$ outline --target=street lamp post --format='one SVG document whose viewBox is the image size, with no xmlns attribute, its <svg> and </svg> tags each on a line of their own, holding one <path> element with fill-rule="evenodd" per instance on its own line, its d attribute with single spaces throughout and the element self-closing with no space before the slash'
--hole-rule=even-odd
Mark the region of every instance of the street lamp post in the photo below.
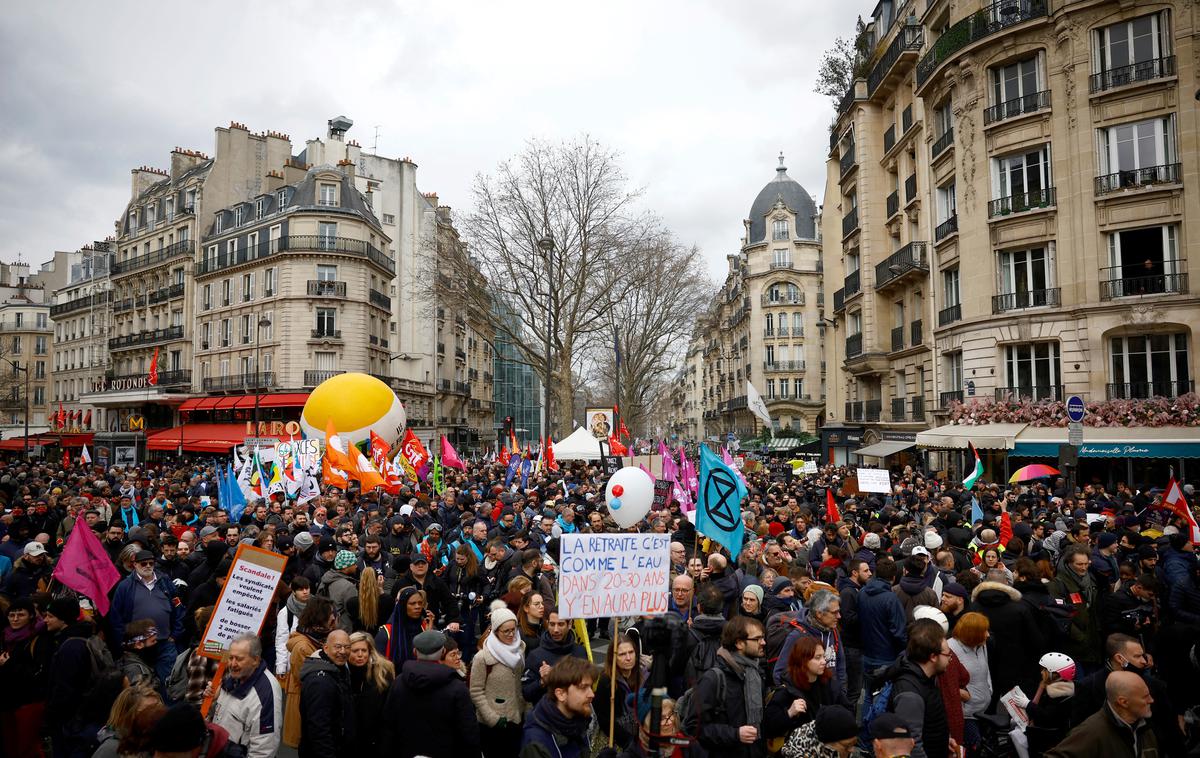
<svg viewBox="0 0 1200 758">
<path fill-rule="evenodd" d="M 260 317 L 257 323 L 255 345 L 255 364 L 253 420 L 254 436 L 259 436 L 259 425 L 260 379 L 264 376 L 261 370 L 261 329 L 271 326 L 271 322 L 265 315 Z"/>
<path fill-rule="evenodd" d="M 24 423 L 24 439 L 23 448 L 25 460 L 29 459 L 29 421 L 31 410 L 30 381 L 30 372 L 28 366 L 22 367 L 18 364 L 7 358 L 0 357 L 12 366 L 14 370 L 24 372 L 25 376 L 25 400 Z"/>
<path fill-rule="evenodd" d="M 544 405 L 542 429 L 542 440 L 545 445 L 550 436 L 551 392 L 551 334 L 553 323 L 552 289 L 553 285 L 553 256 L 555 249 L 555 241 L 551 232 L 547 230 L 545 236 L 538 241 L 538 246 L 547 257 L 547 269 L 546 326 L 544 346 L 545 369 L 544 374 Z"/>
</svg>

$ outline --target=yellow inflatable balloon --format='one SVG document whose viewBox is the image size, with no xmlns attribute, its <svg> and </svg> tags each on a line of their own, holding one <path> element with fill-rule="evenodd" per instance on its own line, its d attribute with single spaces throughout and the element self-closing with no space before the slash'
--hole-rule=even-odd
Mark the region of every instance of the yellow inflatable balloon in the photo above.
<svg viewBox="0 0 1200 758">
<path fill-rule="evenodd" d="M 313 390 L 303 409 L 300 422 L 306 437 L 324 439 L 327 421 L 332 419 L 335 430 L 344 441 L 354 444 L 368 439 L 372 430 L 391 445 L 395 444 L 403 434 L 406 424 L 406 412 L 400 401 L 388 385 L 376 378 L 363 373 L 344 373 L 329 378 Z"/>
</svg>

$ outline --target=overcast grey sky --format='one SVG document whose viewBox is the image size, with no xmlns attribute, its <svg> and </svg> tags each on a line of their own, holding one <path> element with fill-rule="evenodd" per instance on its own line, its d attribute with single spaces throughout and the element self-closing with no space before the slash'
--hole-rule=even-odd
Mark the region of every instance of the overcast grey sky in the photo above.
<svg viewBox="0 0 1200 758">
<path fill-rule="evenodd" d="M 737 249 L 744 218 L 755 195 L 773 175 L 779 150 L 785 152 L 790 173 L 821 203 L 831 105 L 812 92 L 817 63 L 834 36 L 850 34 L 856 15 L 870 13 L 872 3 L 819 0 L 669 0 L 588 4 L 534 0 L 433 3 L 48 2 L 9 6 L 0 24 L 0 260 L 45 261 L 54 249 L 69 250 L 109 234 L 129 197 L 130 169 L 143 164 L 165 168 L 175 145 L 213 154 L 213 129 L 237 120 L 256 132 L 269 129 L 290 134 L 296 153 L 308 138 L 324 136 L 327 118 L 344 113 L 356 122 L 349 135 L 369 149 L 379 124 L 378 153 L 415 159 L 422 191 L 436 191 L 444 204 L 466 211 L 472 177 L 519 151 L 526 137 L 568 138 L 585 132 L 619 151 L 632 184 L 645 188 L 643 205 L 659 213 L 682 241 L 701 246 L 715 279 L 724 275 L 724 257 Z"/>
</svg>

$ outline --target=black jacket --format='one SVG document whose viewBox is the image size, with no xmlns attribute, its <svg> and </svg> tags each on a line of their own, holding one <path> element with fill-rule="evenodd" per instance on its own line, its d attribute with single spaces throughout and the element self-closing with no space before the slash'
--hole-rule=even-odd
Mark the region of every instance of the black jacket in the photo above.
<svg viewBox="0 0 1200 758">
<path fill-rule="evenodd" d="M 348 667 L 335 665 L 322 651 L 304 660 L 301 672 L 300 713 L 303 726 L 299 748 L 299 758 L 350 758 L 356 733 L 355 710 L 350 690 Z"/>
<path fill-rule="evenodd" d="M 854 710 L 844 692 L 835 692 L 831 682 L 816 681 L 808 691 L 800 690 L 789 678 L 772 690 L 765 704 L 761 730 L 764 736 L 768 739 L 785 736 L 814 718 L 822 707 L 833 704 L 838 704 Z M 803 699 L 806 703 L 806 709 L 794 718 L 788 715 L 788 710 L 797 699 Z"/>
<path fill-rule="evenodd" d="M 423 583 L 416 580 L 410 572 L 405 572 L 395 583 L 396 594 L 405 587 L 413 586 L 425 590 L 427 601 L 427 609 L 434 614 L 438 628 L 452 622 L 457 622 L 461 620 L 458 604 L 454 600 L 445 582 L 440 578 L 431 573 L 427 574 Z"/>
<path fill-rule="evenodd" d="M 91 682 L 92 658 L 85 641 L 94 634 L 94 628 L 89 622 L 77 622 L 55 634 L 53 639 L 55 649 L 49 672 L 46 717 L 51 724 L 67 724 L 77 719 L 84 709 L 80 694 L 87 691 Z"/>
<path fill-rule="evenodd" d="M 521 680 L 522 693 L 527 704 L 535 705 L 545 693 L 545 689 L 541 682 L 540 667 L 543 662 L 552 666 L 562 658 L 570 655 L 587 660 L 586 651 L 577 641 L 573 630 L 568 629 L 567 634 L 561 642 L 555 642 L 548 631 L 543 631 L 537 649 L 526 654 L 526 668 Z"/>
<path fill-rule="evenodd" d="M 479 722 L 466 685 L 452 668 L 433 661 L 410 660 L 405 662 L 400 673 L 388 693 L 381 720 L 382 730 L 378 754 L 403 758 L 414 756 L 428 756 L 432 758 L 452 758 L 478 755 L 480 750 Z"/>
<path fill-rule="evenodd" d="M 766 745 L 761 730 L 758 740 L 750 744 L 742 743 L 738 737 L 738 729 L 747 723 L 745 703 L 745 678 L 718 653 L 715 669 L 720 672 L 720 677 L 710 670 L 697 682 L 694 697 L 695 702 L 699 704 L 699 713 L 697 725 L 700 745 L 707 751 L 710 758 L 761 758 L 767 755 Z M 770 681 L 766 673 L 759 676 L 762 682 Z M 719 699 L 722 676 L 724 697 Z"/>
<path fill-rule="evenodd" d="M 0 642 L 0 649 L 9 653 L 9 659 L 0 668 L 0 711 L 12 710 L 28 704 L 44 701 L 47 695 L 49 676 L 54 650 L 54 642 L 48 632 L 33 633 L 29 638 L 15 643 L 10 647 Z"/>
<path fill-rule="evenodd" d="M 1148 673 L 1131 667 L 1128 671 L 1142 675 L 1149 689 L 1154 702 L 1151 716 L 1148 720 L 1163 756 L 1186 755 L 1184 737 L 1178 726 L 1177 713 L 1172 705 L 1167 685 L 1163 681 Z M 1104 707 L 1106 699 L 1105 688 L 1106 679 L 1112 670 L 1107 666 L 1076 683 L 1072 707 L 1072 725 L 1077 726 Z"/>
<path fill-rule="evenodd" d="M 1020 685 L 1024 693 L 1034 693 L 1040 680 L 1040 668 L 1036 662 L 1047 651 L 1040 626 L 1030 605 L 1022 601 L 1021 593 L 1005 584 L 984 581 L 972 591 L 972 602 L 968 610 L 982 613 L 988 618 L 991 637 L 990 659 L 1008 662 L 1003 666 L 992 666 L 993 704 L 1014 686 Z"/>
<path fill-rule="evenodd" d="M 912 755 L 916 758 L 947 758 L 949 754 L 949 728 L 940 688 L 936 680 L 927 676 L 919 666 L 902 656 L 885 676 L 893 681 L 890 710 L 906 722 L 916 741 Z"/>
</svg>

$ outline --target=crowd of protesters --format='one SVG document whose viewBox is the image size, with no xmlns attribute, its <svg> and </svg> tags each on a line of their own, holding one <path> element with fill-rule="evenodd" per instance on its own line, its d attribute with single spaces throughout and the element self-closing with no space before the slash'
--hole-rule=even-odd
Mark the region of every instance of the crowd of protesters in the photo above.
<svg viewBox="0 0 1200 758">
<path fill-rule="evenodd" d="M 275 756 L 291 747 L 303 758 L 351 756 L 787 756 L 1182 756 L 1198 754 L 1200 592 L 1190 527 L 1147 488 L 1086 486 L 1071 492 L 1061 480 L 1012 487 L 978 484 L 974 489 L 909 468 L 895 472 L 890 494 L 860 496 L 838 466 L 791 477 L 746 472 L 745 542 L 736 557 L 698 533 L 676 502 L 649 514 L 639 530 L 671 534 L 670 610 L 666 617 L 581 621 L 565 618 L 556 606 L 556 564 L 562 534 L 620 531 L 607 517 L 600 469 L 577 464 L 505 489 L 505 467 L 483 463 L 448 472 L 442 494 L 404 487 L 397 495 L 329 490 L 302 506 L 278 496 L 251 504 L 236 523 L 220 505 L 212 461 L 174 461 L 121 470 L 0 461 L 0 757 L 152 756 Z M 284 577 L 261 634 L 238 637 L 228 649 L 219 683 L 213 683 L 219 664 L 196 649 L 241 542 L 286 556 Z M 106 613 L 53 578 L 55 562 L 75 529 L 92 529 L 119 574 Z"/>
</svg>

